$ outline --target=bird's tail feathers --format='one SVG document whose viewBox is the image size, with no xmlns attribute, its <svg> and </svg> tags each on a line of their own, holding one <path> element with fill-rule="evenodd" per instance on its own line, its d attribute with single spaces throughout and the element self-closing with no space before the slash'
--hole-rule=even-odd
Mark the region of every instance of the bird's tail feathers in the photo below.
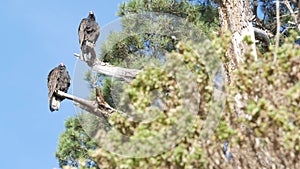
<svg viewBox="0 0 300 169">
<path fill-rule="evenodd" d="M 50 108 L 51 112 L 56 111 L 58 111 L 60 106 L 60 100 L 58 100 L 54 97 L 52 97 L 50 101 Z"/>
</svg>

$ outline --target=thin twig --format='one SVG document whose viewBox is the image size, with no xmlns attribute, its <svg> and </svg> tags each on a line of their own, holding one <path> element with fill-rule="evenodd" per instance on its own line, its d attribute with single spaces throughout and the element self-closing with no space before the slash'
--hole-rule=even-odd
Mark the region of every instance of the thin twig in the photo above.
<svg viewBox="0 0 300 169">
<path fill-rule="evenodd" d="M 287 0 L 284 0 L 283 2 L 288 9 L 290 13 L 290 14 L 294 20 L 295 24 L 296 24 L 299 31 L 300 31 L 300 24 L 299 24 L 297 19 L 296 12 L 294 12 L 290 4 Z"/>
</svg>

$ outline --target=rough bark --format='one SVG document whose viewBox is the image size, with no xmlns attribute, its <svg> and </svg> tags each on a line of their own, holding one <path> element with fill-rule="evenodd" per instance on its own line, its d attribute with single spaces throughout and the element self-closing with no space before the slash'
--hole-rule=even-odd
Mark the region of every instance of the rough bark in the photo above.
<svg viewBox="0 0 300 169">
<path fill-rule="evenodd" d="M 249 48 L 246 44 L 242 42 L 245 36 L 250 36 L 251 40 L 255 42 L 254 30 L 252 25 L 251 20 L 253 16 L 250 6 L 250 1 L 240 0 L 229 0 L 231 1 L 225 0 L 227 1 L 217 1 L 218 7 L 220 24 L 222 33 L 231 32 L 232 35 L 231 46 L 227 54 L 227 56 L 231 63 L 230 68 L 235 69 L 238 65 L 238 64 L 243 62 L 243 55 L 248 52 L 249 52 L 248 48 Z M 257 56 L 255 44 L 254 42 L 251 46 L 251 53 L 257 60 Z"/>
</svg>

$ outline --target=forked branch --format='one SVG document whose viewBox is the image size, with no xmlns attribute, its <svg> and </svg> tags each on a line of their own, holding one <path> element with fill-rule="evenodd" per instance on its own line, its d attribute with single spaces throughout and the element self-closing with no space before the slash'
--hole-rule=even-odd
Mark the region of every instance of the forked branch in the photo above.
<svg viewBox="0 0 300 169">
<path fill-rule="evenodd" d="M 103 118 L 104 117 L 106 119 L 111 116 L 112 113 L 116 112 L 116 110 L 110 106 L 105 102 L 103 97 L 101 93 L 97 87 L 96 89 L 96 101 L 92 101 L 83 99 L 72 95 L 61 91 L 56 91 L 56 94 L 61 97 L 67 99 L 74 101 L 76 105 L 85 110 L 99 117 Z"/>
</svg>

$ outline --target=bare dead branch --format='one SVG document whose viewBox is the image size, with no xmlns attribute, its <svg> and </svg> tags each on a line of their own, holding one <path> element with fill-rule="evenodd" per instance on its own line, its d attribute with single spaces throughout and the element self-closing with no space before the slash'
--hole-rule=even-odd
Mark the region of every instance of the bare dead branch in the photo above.
<svg viewBox="0 0 300 169">
<path fill-rule="evenodd" d="M 263 42 L 266 47 L 267 45 L 267 48 L 270 44 L 270 40 L 268 35 L 265 31 L 254 27 L 254 30 L 255 38 Z"/>
<path fill-rule="evenodd" d="M 254 14 L 256 21 L 260 22 L 258 15 L 257 17 L 258 9 L 257 11 L 258 7 L 258 3 L 257 0 L 254 0 L 253 3 L 254 11 L 253 9 L 254 13 L 252 14 Z"/>
<path fill-rule="evenodd" d="M 61 91 L 56 91 L 56 94 L 61 97 L 74 101 L 78 106 L 86 111 L 95 115 L 102 118 L 104 117 L 106 119 L 111 116 L 112 113 L 117 112 L 114 108 L 110 107 L 106 102 L 102 102 L 86 100 Z M 98 95 L 97 97 L 96 95 L 96 100 L 104 100 L 102 95 Z"/>
<path fill-rule="evenodd" d="M 298 20 L 295 10 L 294 12 L 291 6 L 289 1 L 285 0 L 283 2 L 289 11 L 291 15 L 294 20 L 294 21 L 297 26 L 298 30 L 300 30 L 300 23 L 299 25 Z"/>
<path fill-rule="evenodd" d="M 113 66 L 108 63 L 99 61 L 94 55 L 95 55 L 95 52 L 91 52 L 92 57 L 91 61 L 85 61 L 85 62 L 91 67 L 93 71 L 109 76 L 113 77 L 118 78 L 127 82 L 128 82 L 132 81 L 141 70 L 134 69 L 130 69 L 119 67 Z M 74 53 L 74 56 L 79 58 L 80 60 L 84 61 L 84 60 L 81 59 L 80 54 Z M 92 62 L 94 63 L 91 63 Z"/>
</svg>

